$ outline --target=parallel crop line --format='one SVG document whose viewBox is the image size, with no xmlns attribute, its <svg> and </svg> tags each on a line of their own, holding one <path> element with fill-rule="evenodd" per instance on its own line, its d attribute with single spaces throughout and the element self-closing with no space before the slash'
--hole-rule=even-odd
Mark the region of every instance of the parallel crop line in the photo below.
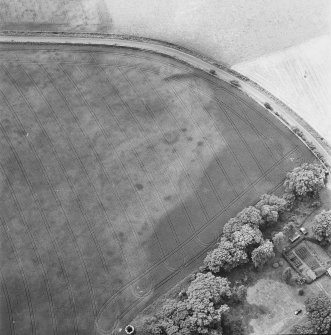
<svg viewBox="0 0 331 335">
<path fill-rule="evenodd" d="M 215 215 L 206 223 L 195 232 L 194 234 L 184 241 L 176 248 L 170 253 L 168 254 L 166 258 L 174 254 L 185 246 L 190 242 L 198 235 L 209 225 L 217 219 L 230 207 L 240 198 L 248 192 L 255 185 L 259 182 L 276 167 L 289 156 L 298 150 L 300 146 L 296 146 L 296 147 L 287 153 L 267 170 L 256 180 L 250 184 L 251 187 L 243 191 L 238 197 L 234 199 L 221 211 Z M 142 274 L 132 280 L 128 282 L 117 292 L 111 296 L 108 300 L 103 306 L 98 314 L 98 319 L 102 313 L 102 312 L 107 305 L 134 282 L 143 278 L 146 274 L 150 273 L 153 269 L 160 265 L 165 259 L 161 259 L 154 264 Z M 280 183 L 276 186 L 279 187 Z"/>
<path fill-rule="evenodd" d="M 43 169 L 45 178 L 54 197 L 57 201 L 64 216 L 68 225 L 67 225 L 72 235 L 73 242 L 76 248 L 76 250 L 88 277 L 87 270 L 84 259 L 82 258 L 82 254 L 76 240 L 76 237 L 70 224 L 70 222 L 61 202 L 58 197 L 51 184 L 49 177 L 43 164 L 36 150 L 27 137 L 29 144 L 33 151 L 36 158 L 40 164 Z M 37 115 L 30 104 L 27 100 L 23 93 L 19 88 L 15 82 L 11 79 L 12 84 L 17 90 L 25 101 L 30 111 L 34 116 L 40 128 L 43 132 L 45 136 L 49 141 L 52 145 L 52 149 L 54 154 L 57 158 L 57 154 L 54 148 L 55 148 L 48 134 L 44 128 Z M 59 166 L 61 166 L 59 159 L 57 159 Z M 16 116 L 16 117 L 18 121 L 18 117 Z M 91 288 L 91 283 L 90 286 Z"/>
<path fill-rule="evenodd" d="M 179 154 L 175 153 L 176 157 L 180 163 L 187 178 L 191 183 L 195 191 L 196 196 L 202 209 L 204 209 L 205 208 L 201 199 L 199 195 L 196 190 L 197 190 L 197 186 L 196 185 L 190 177 L 188 173 L 186 172 L 187 170 Z M 143 104 L 150 114 L 154 124 L 162 135 L 166 141 L 166 137 L 164 132 L 162 128 L 157 122 L 149 105 L 144 102 L 142 102 Z M 132 90 L 136 94 L 138 101 L 140 96 L 135 87 L 135 86 L 125 74 L 118 68 L 116 69 L 121 73 L 123 77 L 128 83 Z M 185 213 L 186 211 L 186 215 L 189 219 L 188 211 L 187 213 L 186 207 L 184 207 Z M 205 212 L 207 216 L 205 217 L 209 220 L 209 215 Z"/>
<path fill-rule="evenodd" d="M 98 204 L 101 208 L 102 209 L 108 225 L 112 230 L 114 236 L 117 241 L 122 254 L 124 260 L 125 260 L 126 264 L 129 264 L 127 258 L 126 260 L 125 254 L 121 245 L 120 239 L 117 235 L 116 231 L 112 224 L 110 219 L 105 209 L 101 200 L 98 195 L 97 193 L 96 195 L 98 199 Z M 81 129 L 78 123 L 77 117 L 73 112 L 69 104 L 69 103 L 61 90 L 53 83 L 53 79 L 47 71 L 41 64 L 40 66 L 43 70 L 44 71 L 53 87 L 61 97 L 65 103 L 68 110 L 71 114 L 76 122 L 77 126 Z M 79 156 L 70 139 L 67 139 L 68 145 L 70 145 L 71 149 L 75 154 L 82 167 L 91 186 L 95 191 L 95 188 L 89 177 L 88 173 Z"/>
<path fill-rule="evenodd" d="M 166 103 L 157 90 L 152 84 L 146 76 L 143 70 L 141 68 L 139 72 L 143 73 L 145 81 L 149 83 L 149 86 L 151 90 L 153 90 L 168 112 L 169 114 L 175 122 L 179 131 L 180 127 L 179 126 L 179 122 Z M 222 199 L 219 198 L 217 193 L 209 176 L 206 172 L 206 168 L 204 163 L 200 158 L 198 154 L 197 157 L 200 167 L 204 172 L 205 170 L 205 174 L 207 177 L 208 183 L 213 192 L 221 207 L 224 207 L 224 203 L 223 203 Z M 202 199 L 201 202 L 201 206 L 204 213 L 206 219 L 208 220 L 209 216 L 205 207 L 202 201 Z M 185 206 L 184 207 L 187 213 L 187 218 L 188 216 L 193 231 L 195 231 L 195 229 L 194 225 L 193 225 Z M 181 162 L 181 164 L 185 169 L 184 165 L 185 165 L 180 158 L 179 154 L 178 156 Z M 198 198 L 198 195 L 200 200 L 201 198 L 197 193 L 196 195 Z M 154 120 L 155 122 L 156 124 L 156 120 Z"/>
<path fill-rule="evenodd" d="M 55 157 L 57 158 L 57 162 L 60 166 L 63 173 L 68 183 L 71 187 L 72 193 L 73 191 L 76 197 L 78 203 L 78 201 L 79 201 L 78 206 L 83 217 L 89 229 L 94 243 L 97 249 L 100 258 L 104 268 L 106 272 L 110 272 L 107 266 L 99 244 L 98 243 L 96 236 L 89 219 L 83 209 L 83 207 L 79 200 L 78 196 L 78 195 L 75 190 L 73 183 L 70 182 L 70 179 L 64 167 L 60 162 L 60 157 L 57 152 L 53 143 L 54 142 L 51 142 L 53 146 L 53 153 L 54 151 L 56 153 Z M 58 119 L 56 113 L 48 101 L 31 76 L 23 69 L 22 70 L 34 85 L 35 88 L 52 113 L 53 118 L 55 119 L 58 125 L 63 132 L 64 134 L 63 128 Z M 50 137 L 49 138 L 51 141 Z"/>
<path fill-rule="evenodd" d="M 8 321 L 10 326 L 11 332 L 11 334 L 16 334 L 15 327 L 15 321 L 13 317 L 13 310 L 11 305 L 10 296 L 10 295 L 7 288 L 6 281 L 6 280 L 2 272 L 1 273 L 2 268 L 0 268 L 1 286 L 3 293 L 5 297 L 7 307 L 8 315 Z M 3 225 L 1 224 L 0 226 L 4 229 Z M 1 222 L 1 217 L 0 220 Z M 3 316 L 3 311 L 2 314 Z"/>
<path fill-rule="evenodd" d="M 36 194 L 33 191 L 32 185 L 27 176 L 26 170 L 21 162 L 18 157 L 18 155 L 14 149 L 14 153 L 17 161 L 20 166 L 22 172 L 29 187 L 29 190 L 36 204 L 39 205 L 40 201 Z M 15 119 L 22 129 L 24 128 L 14 109 L 6 98 L 3 92 L 0 90 L 5 100 L 8 107 Z M 41 210 L 40 214 L 44 220 L 46 227 L 48 233 L 52 241 L 53 241 L 52 235 L 50 230 L 50 226 L 47 219 L 47 215 L 44 212 L 41 206 L 38 206 Z M 61 265 L 64 270 L 64 274 L 66 278 L 67 282 L 69 286 L 69 294 L 72 302 L 74 303 L 74 300 L 72 292 L 72 288 L 69 283 L 69 279 L 67 275 L 67 271 L 65 270 L 64 261 L 61 262 L 61 257 L 58 255 Z M 28 143 L 34 154 L 36 158 L 42 167 L 45 170 L 40 158 L 37 153 L 34 147 L 27 138 Z M 50 187 L 52 193 L 55 193 L 51 186 L 47 175 L 44 171 L 44 175 L 47 180 Z M 61 208 L 63 210 L 61 202 L 57 201 Z M 75 307 L 73 304 L 73 308 L 75 311 Z M 56 245 L 55 239 L 54 241 L 55 245 Z M 58 247 L 59 251 L 61 249 Z"/>
<path fill-rule="evenodd" d="M 119 154 L 117 151 L 116 147 L 109 141 L 109 137 L 106 130 L 102 127 L 104 133 L 104 137 L 108 140 L 108 144 L 111 145 L 120 163 L 121 164 L 126 175 L 131 182 L 132 187 L 133 187 L 133 183 L 125 165 L 121 159 Z M 166 209 L 164 205 L 158 190 L 157 189 L 152 181 L 152 179 L 149 172 L 146 171 L 145 173 L 148 179 L 153 186 L 155 190 L 160 203 L 165 211 L 166 213 Z M 120 128 L 120 123 L 117 117 L 116 118 L 116 113 L 114 113 L 110 105 L 106 102 L 105 101 L 105 105 L 110 113 L 110 114 L 115 121 L 118 127 L 119 130 Z M 179 240 L 176 232 L 170 218 L 168 217 L 167 216 L 167 221 L 169 222 L 171 229 L 175 237 L 177 245 L 178 243 L 179 245 Z M 138 155 L 138 154 L 132 145 L 129 149 L 135 153 L 135 157 L 141 166 L 143 164 Z M 127 134 L 123 131 L 121 132 L 125 134 L 125 135 L 128 140 L 130 140 Z M 104 71 L 100 71 L 100 75 L 104 74 Z M 108 77 L 105 77 L 108 82 Z M 78 69 L 82 72 L 82 71 L 79 67 Z M 143 201 L 142 198 L 141 201 Z"/>
<path fill-rule="evenodd" d="M 99 128 L 103 134 L 105 139 L 107 139 L 106 135 L 105 137 L 105 132 L 98 119 L 93 110 L 93 109 L 87 101 L 75 82 L 74 81 L 65 70 L 61 67 L 66 74 L 68 78 L 72 83 L 74 86 L 77 92 L 87 107 L 90 113 L 93 117 Z M 150 214 L 147 210 L 147 209 L 142 200 L 139 194 L 136 190 L 132 181 L 131 176 L 127 175 L 128 178 L 130 183 L 133 190 L 136 194 L 139 200 L 140 204 L 141 208 L 142 207 L 146 214 Z M 101 159 L 99 158 L 99 163 L 102 170 L 106 177 L 109 184 L 111 184 L 111 179 L 105 168 L 102 163 Z M 163 255 L 165 255 L 160 241 L 156 233 L 155 234 L 155 235 L 158 241 L 160 249 L 162 250 Z M 99 156 L 97 152 L 93 149 L 92 149 L 95 154 L 96 157 L 100 157 Z M 137 241 L 139 241 L 139 239 L 134 229 L 132 230 L 134 231 Z M 118 160 L 121 162 L 122 166 L 126 166 L 125 165 L 120 159 L 118 155 Z M 114 147 L 109 140 L 108 144 L 114 148 Z M 117 151 L 114 152 L 117 154 Z M 154 224 L 151 225 L 154 227 Z"/>
<path fill-rule="evenodd" d="M 132 109 L 125 100 L 123 100 L 118 90 L 109 77 L 109 73 L 108 75 L 107 71 L 104 71 L 105 74 L 107 74 L 106 80 L 107 80 L 115 91 L 120 100 L 121 100 L 122 104 L 126 106 L 127 110 L 131 116 L 138 126 L 141 134 L 144 137 L 145 141 L 151 145 L 153 144 L 150 141 L 144 134 L 143 126 L 142 125 L 135 116 L 133 111 L 132 110 Z M 186 207 L 184 206 L 184 202 L 181 197 L 181 202 L 185 211 L 187 219 L 190 220 L 190 218 L 187 213 Z M 190 180 L 190 179 L 187 173 L 184 172 L 188 179 Z M 161 130 L 160 132 L 162 133 L 163 137 L 165 137 L 164 133 Z M 177 158 L 181 161 L 179 157 L 177 154 Z M 186 171 L 186 169 L 183 170 Z"/>
<path fill-rule="evenodd" d="M 218 165 L 222 171 L 228 183 L 231 187 L 236 195 L 237 197 L 239 194 L 235 188 L 233 183 L 230 179 L 228 174 L 225 169 L 222 163 L 220 162 L 216 152 L 212 144 L 210 144 L 207 140 L 208 145 L 211 149 L 214 154 L 214 157 Z M 178 94 L 178 93 L 173 86 L 172 88 L 173 92 L 177 99 L 178 100 L 179 100 L 184 109 L 188 111 L 188 107 L 185 104 L 183 100 Z M 194 121 L 195 125 L 197 126 L 201 133 L 202 135 L 203 133 L 203 132 L 201 128 L 198 123 L 199 122 Z M 221 137 L 224 144 L 224 145 L 228 145 L 228 144 L 224 137 Z M 205 115 L 208 116 L 211 121 L 213 121 L 213 120 L 209 114 Z"/>
<path fill-rule="evenodd" d="M 67 106 L 70 112 L 73 116 L 75 120 L 77 125 L 88 143 L 89 147 L 93 153 L 99 165 L 107 179 L 110 185 L 111 183 L 110 178 L 99 155 L 94 148 L 89 137 L 88 136 L 80 125 L 79 122 L 79 118 L 73 112 L 67 99 L 65 98 L 62 92 L 62 98 L 64 98 Z M 93 111 L 89 107 L 86 100 L 76 84 L 67 72 L 62 66 L 59 66 L 61 70 L 64 74 L 68 80 L 73 86 L 93 117 Z M 93 183 L 89 176 L 88 171 L 84 168 L 86 176 L 96 195 L 98 200 L 98 203 L 103 210 L 108 219 L 108 221 L 111 225 L 111 221 L 108 217 L 106 209 L 103 204 L 99 194 Z M 117 200 L 121 206 L 124 213 L 125 213 L 127 221 L 130 225 L 134 234 L 136 240 L 138 243 L 139 239 L 135 231 L 132 226 L 128 215 L 126 210 L 116 189 L 114 189 L 115 197 L 116 195 Z"/>
</svg>

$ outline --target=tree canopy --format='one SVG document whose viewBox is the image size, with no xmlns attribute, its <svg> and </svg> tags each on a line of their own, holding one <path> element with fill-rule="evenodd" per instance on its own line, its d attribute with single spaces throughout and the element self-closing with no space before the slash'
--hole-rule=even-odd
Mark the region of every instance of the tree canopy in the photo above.
<svg viewBox="0 0 331 335">
<path fill-rule="evenodd" d="M 209 271 L 207 274 L 198 273 L 187 289 L 187 297 L 185 300 L 169 299 L 165 299 L 160 309 L 154 316 L 144 319 L 144 326 L 143 330 L 145 334 L 173 335 L 206 334 L 220 334 L 220 323 L 222 316 L 229 308 L 225 302 L 230 299 L 233 293 L 229 282 L 227 278 L 213 276 Z M 213 329 L 216 324 L 217 330 Z"/>
<path fill-rule="evenodd" d="M 289 267 L 285 268 L 285 269 L 282 274 L 282 278 L 285 283 L 289 284 L 291 280 L 292 276 L 292 271 L 290 267 Z"/>
<path fill-rule="evenodd" d="M 286 244 L 286 238 L 283 232 L 277 232 L 272 239 L 273 241 L 274 247 L 280 252 L 282 251 Z"/>
<path fill-rule="evenodd" d="M 294 326 L 292 329 L 293 333 L 298 334 L 330 334 L 331 328 L 331 300 L 324 294 L 320 293 L 320 294 L 314 296 L 306 299 L 305 304 L 308 320 L 305 324 L 301 325 Z"/>
<path fill-rule="evenodd" d="M 236 217 L 232 218 L 224 225 L 223 230 L 223 235 L 228 238 L 230 239 L 231 238 L 233 233 L 240 230 L 241 229 L 243 225 L 248 224 L 253 227 L 259 227 L 263 222 L 260 210 L 252 206 L 250 206 L 240 211 L 242 212 L 238 213 Z"/>
<path fill-rule="evenodd" d="M 308 315 L 308 318 L 311 323 L 313 327 L 317 332 L 319 334 L 326 334 L 329 332 L 331 324 L 331 301 L 327 296 L 323 294 L 319 294 L 319 295 L 306 299 L 305 304 Z"/>
<path fill-rule="evenodd" d="M 261 267 L 271 259 L 276 256 L 275 255 L 273 248 L 273 244 L 270 240 L 265 240 L 262 245 L 253 250 L 252 255 L 252 260 L 256 268 L 257 267 Z"/>
<path fill-rule="evenodd" d="M 294 224 L 291 222 L 287 223 L 283 228 L 283 233 L 286 238 L 290 238 L 295 232 L 296 231 L 295 228 Z"/>
<path fill-rule="evenodd" d="M 326 242 L 331 243 L 331 211 L 322 211 L 321 213 L 314 218 L 312 230 L 315 237 L 317 239 L 322 242 Z"/>
<path fill-rule="evenodd" d="M 242 226 L 240 230 L 236 231 L 232 234 L 232 240 L 234 244 L 237 248 L 245 249 L 246 250 L 249 246 L 254 245 L 252 246 L 262 243 L 263 239 L 262 233 L 261 232 L 257 227 L 253 227 L 248 224 L 246 224 Z"/>
<path fill-rule="evenodd" d="M 229 239 L 233 236 L 232 235 L 235 231 L 239 231 L 243 225 L 243 224 L 236 216 L 235 218 L 231 218 L 227 223 L 226 222 L 223 228 L 223 236 Z"/>
<path fill-rule="evenodd" d="M 263 194 L 260 200 L 255 206 L 260 212 L 262 218 L 264 222 L 268 224 L 275 223 L 278 221 L 279 217 L 280 214 L 285 211 L 287 203 L 287 201 L 286 200 L 275 195 Z"/>
<path fill-rule="evenodd" d="M 260 210 L 253 206 L 249 206 L 241 211 L 241 212 L 237 214 L 236 218 L 244 225 L 244 224 L 248 224 L 252 226 L 259 227 L 262 222 L 262 218 L 261 215 Z"/>
<path fill-rule="evenodd" d="M 326 172 L 323 166 L 319 164 L 313 164 L 303 163 L 300 167 L 294 168 L 292 172 L 287 173 L 286 179 L 284 183 L 285 188 L 287 192 L 292 192 L 297 198 L 301 198 L 307 196 L 317 196 L 320 190 L 325 186 Z"/>
<path fill-rule="evenodd" d="M 244 263 L 248 262 L 248 256 L 244 249 L 239 248 L 231 241 L 230 241 L 224 237 L 222 237 L 216 248 L 209 252 L 204 260 L 204 264 L 208 267 L 209 270 L 215 273 L 219 272 L 222 269 L 228 271 Z"/>
<path fill-rule="evenodd" d="M 190 320 L 191 324 L 195 327 L 199 334 L 208 333 L 208 328 L 212 323 L 221 321 L 222 314 L 230 308 L 223 302 L 230 298 L 232 294 L 230 283 L 227 278 L 213 276 L 210 272 L 206 274 L 198 273 L 195 280 L 192 281 L 187 291 L 188 298 L 187 299 L 187 303 L 192 313 Z"/>
<path fill-rule="evenodd" d="M 304 324 L 300 324 L 293 326 L 292 330 L 293 334 L 303 334 L 307 335 L 316 334 L 316 333 L 311 323 L 309 322 L 308 322 Z"/>
</svg>

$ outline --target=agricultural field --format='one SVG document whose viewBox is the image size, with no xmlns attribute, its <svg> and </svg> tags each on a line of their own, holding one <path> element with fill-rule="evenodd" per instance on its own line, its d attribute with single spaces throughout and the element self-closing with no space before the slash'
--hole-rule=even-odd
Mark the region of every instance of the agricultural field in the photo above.
<svg viewBox="0 0 331 335">
<path fill-rule="evenodd" d="M 331 145 L 331 138 L 330 134 L 331 120 L 330 116 L 331 98 L 330 94 L 331 88 L 331 58 L 330 37 L 329 33 L 293 47 L 258 58 L 252 61 L 243 62 L 235 65 L 233 69 L 245 75 L 265 88 L 284 102 L 290 107 L 321 135 Z"/>
<path fill-rule="evenodd" d="M 275 0 L 187 0 L 183 1 L 169 0 L 100 0 L 0 0 L 0 30 L 41 31 L 62 31 L 103 32 L 146 37 L 158 39 L 180 45 L 211 57 L 220 62 L 231 65 L 256 58 L 303 42 L 326 33 L 329 29 L 330 13 L 330 2 L 326 0 Z"/>
<path fill-rule="evenodd" d="M 70 31 L 109 32 L 111 25 L 111 20 L 105 5 L 104 0 L 58 0 L 54 1 L 50 0 L 0 0 L 0 30 L 40 31 Z"/>
<path fill-rule="evenodd" d="M 0 49 L 0 144 L 1 298 L 1 334 L 98 334 L 119 330 L 142 309 L 200 265 L 205 253 L 212 247 L 225 222 L 245 207 L 256 202 L 260 194 L 268 192 L 281 193 L 285 173 L 304 162 L 313 162 L 314 157 L 298 138 L 267 110 L 259 105 L 238 89 L 215 77 L 165 56 L 131 49 L 114 47 L 42 46 L 1 44 Z"/>
</svg>

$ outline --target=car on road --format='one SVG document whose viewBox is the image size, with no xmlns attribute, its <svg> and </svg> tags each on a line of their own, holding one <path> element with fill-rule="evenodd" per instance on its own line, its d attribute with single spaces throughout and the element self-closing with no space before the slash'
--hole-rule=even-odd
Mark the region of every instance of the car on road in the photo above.
<svg viewBox="0 0 331 335">
<path fill-rule="evenodd" d="M 302 311 L 302 309 L 299 309 L 295 311 L 294 314 L 297 315 L 301 313 Z"/>
</svg>

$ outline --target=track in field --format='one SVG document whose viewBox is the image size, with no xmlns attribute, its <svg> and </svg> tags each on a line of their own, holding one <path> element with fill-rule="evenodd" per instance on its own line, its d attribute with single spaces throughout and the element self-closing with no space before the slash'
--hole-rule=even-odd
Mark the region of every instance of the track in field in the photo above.
<svg viewBox="0 0 331 335">
<path fill-rule="evenodd" d="M 59 48 L 3 45 L 0 49 L 0 189 L 1 255 L 1 334 L 97 334 L 121 327 L 141 309 L 197 266 L 220 232 L 224 223 L 244 207 L 255 202 L 260 194 L 267 192 L 280 192 L 285 173 L 300 163 L 314 159 L 308 149 L 274 117 L 244 94 L 221 80 L 166 57 L 123 48 L 77 47 L 63 46 Z"/>
</svg>

